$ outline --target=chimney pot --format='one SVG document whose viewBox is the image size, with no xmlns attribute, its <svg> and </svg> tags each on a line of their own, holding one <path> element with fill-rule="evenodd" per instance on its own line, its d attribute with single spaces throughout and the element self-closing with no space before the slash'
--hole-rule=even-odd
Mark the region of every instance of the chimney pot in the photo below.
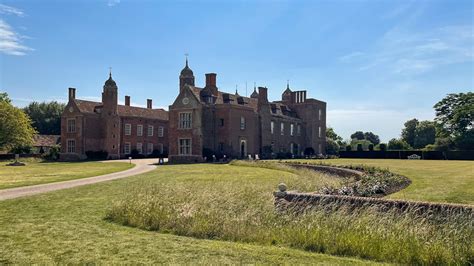
<svg viewBox="0 0 474 266">
<path fill-rule="evenodd" d="M 69 100 L 73 100 L 77 97 L 75 97 L 76 89 L 74 88 L 69 88 Z"/>
<path fill-rule="evenodd" d="M 147 99 L 147 107 L 148 109 L 152 109 L 152 99 Z"/>
<path fill-rule="evenodd" d="M 130 106 L 130 96 L 126 95 L 125 98 L 125 106 Z"/>
</svg>

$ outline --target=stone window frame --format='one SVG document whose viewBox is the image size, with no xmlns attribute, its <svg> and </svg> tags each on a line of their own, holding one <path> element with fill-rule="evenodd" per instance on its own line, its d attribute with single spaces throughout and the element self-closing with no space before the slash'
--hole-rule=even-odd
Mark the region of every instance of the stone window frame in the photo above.
<svg viewBox="0 0 474 266">
<path fill-rule="evenodd" d="M 76 118 L 68 118 L 67 121 L 67 133 L 76 133 Z M 74 123 L 69 123 L 72 122 Z"/>
<path fill-rule="evenodd" d="M 271 134 L 274 134 L 274 127 L 275 123 L 276 122 L 272 121 L 271 120 L 270 127 Z"/>
<path fill-rule="evenodd" d="M 241 130 L 245 130 L 246 126 L 246 120 L 244 116 L 241 116 L 240 119 L 240 128 Z"/>
<path fill-rule="evenodd" d="M 147 143 L 147 154 L 152 154 L 153 152 L 153 147 L 154 149 L 153 144 L 154 143 Z"/>
<path fill-rule="evenodd" d="M 322 117 L 322 111 L 320 108 L 318 111 L 318 117 L 320 121 Z"/>
<path fill-rule="evenodd" d="M 290 136 L 294 136 L 294 125 L 292 122 L 290 125 Z"/>
<path fill-rule="evenodd" d="M 164 127 L 163 126 L 159 126 L 158 129 L 158 137 L 163 137 L 164 135 Z"/>
<path fill-rule="evenodd" d="M 125 123 L 124 126 L 124 135 L 129 136 L 131 135 L 132 127 L 133 126 L 129 123 Z"/>
<path fill-rule="evenodd" d="M 192 138 L 179 138 L 178 141 L 178 154 L 181 156 L 191 155 L 192 153 Z M 182 146 L 181 141 L 185 141 L 188 140 L 189 142 L 188 144 L 184 144 L 184 146 Z"/>
<path fill-rule="evenodd" d="M 156 144 L 158 145 L 158 150 L 160 154 L 163 154 L 164 150 L 164 145 L 161 143 Z"/>
<path fill-rule="evenodd" d="M 297 136 L 301 136 L 301 124 L 297 124 Z"/>
<path fill-rule="evenodd" d="M 179 112 L 178 115 L 178 129 L 191 129 L 192 127 L 192 112 L 190 111 L 186 111 L 188 112 Z"/>
<path fill-rule="evenodd" d="M 147 135 L 149 136 L 153 136 L 154 134 L 154 126 L 152 125 L 148 125 L 147 130 Z"/>
<path fill-rule="evenodd" d="M 322 138 L 322 130 L 321 126 L 318 126 L 318 137 L 321 138 Z"/>
<path fill-rule="evenodd" d="M 76 140 L 74 139 L 67 139 L 66 143 L 66 147 L 67 153 L 76 153 Z"/>
<path fill-rule="evenodd" d="M 138 124 L 137 127 L 137 136 L 143 136 L 143 126 L 142 124 Z"/>
<path fill-rule="evenodd" d="M 143 154 L 143 143 L 139 142 L 137 142 L 136 146 L 136 150 L 137 150 L 139 154 Z"/>
<path fill-rule="evenodd" d="M 129 142 L 124 142 L 124 147 L 123 145 L 124 149 L 124 154 L 130 154 L 131 152 L 131 143 Z M 128 151 L 127 153 L 127 149 L 128 147 Z"/>
<path fill-rule="evenodd" d="M 280 132 L 283 137 L 284 134 L 284 130 L 285 126 L 284 128 L 284 122 L 281 122 L 280 125 Z"/>
</svg>

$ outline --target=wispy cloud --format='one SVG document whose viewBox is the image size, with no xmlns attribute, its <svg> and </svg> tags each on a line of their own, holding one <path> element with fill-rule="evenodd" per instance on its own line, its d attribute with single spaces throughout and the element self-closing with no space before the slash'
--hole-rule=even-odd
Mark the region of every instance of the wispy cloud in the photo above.
<svg viewBox="0 0 474 266">
<path fill-rule="evenodd" d="M 17 8 L 9 6 L 2 4 L 0 4 L 0 14 L 14 15 L 22 17 L 25 16 L 25 13 L 21 10 Z"/>
<path fill-rule="evenodd" d="M 27 37 L 21 35 L 14 31 L 14 30 L 8 23 L 1 19 L 0 20 L 0 52 L 10 55 L 22 56 L 29 52 L 35 50 L 23 44 L 23 39 L 26 39 Z"/>
<path fill-rule="evenodd" d="M 112 7 L 119 4 L 121 0 L 108 0 L 107 5 L 110 7 Z"/>
<path fill-rule="evenodd" d="M 344 63 L 354 63 L 352 59 L 357 58 L 359 62 L 366 62 L 357 67 L 360 71 L 364 71 L 372 69 L 383 69 L 395 74 L 420 74 L 444 65 L 467 62 L 472 62 L 474 59 L 474 31 L 472 25 L 458 25 L 454 26 L 441 27 L 421 32 L 412 32 L 397 28 L 387 31 L 376 44 L 372 51 L 368 51 L 364 53 L 358 52 L 354 52 L 338 59 Z"/>
</svg>

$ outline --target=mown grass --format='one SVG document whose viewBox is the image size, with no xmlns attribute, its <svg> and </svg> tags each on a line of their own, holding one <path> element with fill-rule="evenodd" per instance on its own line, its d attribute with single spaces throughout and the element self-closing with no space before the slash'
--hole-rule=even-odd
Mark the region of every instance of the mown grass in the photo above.
<svg viewBox="0 0 474 266">
<path fill-rule="evenodd" d="M 9 161 L 0 161 L 0 189 L 1 189 L 40 184 L 63 181 L 101 175 L 122 171 L 132 168 L 134 165 L 123 162 L 109 162 L 105 163 L 99 162 L 49 162 L 38 160 L 26 160 L 22 159 L 21 161 L 26 161 L 27 166 L 5 166 Z"/>
<path fill-rule="evenodd" d="M 364 165 L 378 167 L 389 170 L 392 172 L 408 177 L 412 182 L 408 187 L 396 193 L 389 195 L 387 198 L 435 202 L 452 203 L 470 204 L 474 205 L 474 161 L 454 161 L 432 160 L 403 160 L 381 159 L 331 159 L 329 160 L 287 160 L 291 162 L 294 161 L 314 163 L 326 163 L 336 165 Z"/>
<path fill-rule="evenodd" d="M 104 220 L 107 211 L 113 203 L 122 199 L 124 194 L 132 188 L 147 187 L 153 186 L 161 195 L 192 199 L 198 197 L 216 185 L 212 193 L 240 192 L 240 186 L 252 184 L 248 196 L 253 195 L 252 190 L 262 194 L 256 202 L 263 203 L 262 208 L 272 208 L 271 193 L 280 181 L 296 187 L 297 176 L 289 172 L 266 169 L 220 165 L 181 165 L 159 166 L 155 171 L 138 176 L 59 191 L 19 199 L 0 201 L 0 264 L 136 264 L 140 263 L 155 264 L 291 264 L 349 265 L 376 264 L 369 261 L 350 258 L 337 257 L 294 249 L 283 246 L 274 246 L 199 239 L 137 229 L 116 224 Z M 252 197 L 249 202 L 244 198 L 236 207 L 252 204 Z M 186 189 L 176 191 L 172 189 L 183 185 Z M 187 194 L 174 195 L 172 191 Z M 226 190 L 219 191 L 220 187 Z"/>
<path fill-rule="evenodd" d="M 386 213 L 377 212 L 369 206 L 355 212 L 342 209 L 331 211 L 324 207 L 314 209 L 304 215 L 296 215 L 292 212 L 280 213 L 275 211 L 274 198 L 270 192 L 275 190 L 276 179 L 267 180 L 256 177 L 242 176 L 230 172 L 225 176 L 215 176 L 180 175 L 172 180 L 164 179 L 128 188 L 123 197 L 112 205 L 107 214 L 106 219 L 124 225 L 137 227 L 148 230 L 206 239 L 211 239 L 282 246 L 336 255 L 351 256 L 385 262 L 391 262 L 407 264 L 466 264 L 474 262 L 474 217 L 464 214 L 447 217 L 441 217 L 425 215 L 419 216 L 413 211 L 401 214 L 393 210 Z M 312 173 L 311 177 L 307 172 L 298 176 L 297 170 L 265 163 L 264 168 L 275 168 L 281 170 L 279 181 L 286 182 L 289 188 L 301 191 L 315 191 L 329 182 L 336 182 L 333 177 Z M 245 163 L 239 162 L 240 167 L 251 173 L 257 171 L 257 163 L 248 164 L 253 168 L 245 167 Z M 289 176 L 282 174 L 290 172 L 297 174 Z M 233 166 L 220 166 L 223 170 Z"/>
</svg>

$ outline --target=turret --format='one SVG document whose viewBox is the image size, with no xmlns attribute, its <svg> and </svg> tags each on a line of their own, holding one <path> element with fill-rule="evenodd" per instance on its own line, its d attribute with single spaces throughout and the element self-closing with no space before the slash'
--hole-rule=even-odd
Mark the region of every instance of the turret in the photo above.
<svg viewBox="0 0 474 266">
<path fill-rule="evenodd" d="M 188 85 L 195 86 L 195 78 L 193 74 L 193 71 L 189 68 L 188 63 L 188 59 L 186 56 L 186 62 L 185 66 L 182 70 L 179 77 L 180 81 L 180 92 L 183 90 L 185 85 Z"/>
</svg>

